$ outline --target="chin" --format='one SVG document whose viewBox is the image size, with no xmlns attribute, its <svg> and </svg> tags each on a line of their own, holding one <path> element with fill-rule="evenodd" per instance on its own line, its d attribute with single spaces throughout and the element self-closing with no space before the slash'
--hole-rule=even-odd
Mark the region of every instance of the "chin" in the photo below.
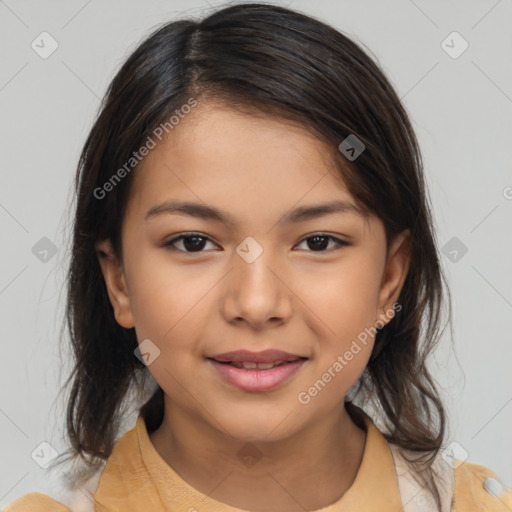
<svg viewBox="0 0 512 512">
<path fill-rule="evenodd" d="M 280 406 L 278 410 L 262 406 L 261 407 L 253 406 L 249 411 L 247 407 L 242 410 L 233 411 L 232 415 L 227 415 L 215 416 L 219 422 L 232 437 L 242 441 L 251 442 L 273 442 L 285 439 L 297 431 L 297 415 L 293 413 L 293 408 Z"/>
</svg>

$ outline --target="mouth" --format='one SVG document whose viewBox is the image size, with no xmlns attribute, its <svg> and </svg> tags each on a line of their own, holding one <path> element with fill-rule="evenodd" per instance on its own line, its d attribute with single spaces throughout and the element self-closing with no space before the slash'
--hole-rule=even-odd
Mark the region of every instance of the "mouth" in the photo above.
<svg viewBox="0 0 512 512">
<path fill-rule="evenodd" d="M 225 361 L 219 360 L 215 358 L 206 358 L 220 364 L 226 365 L 230 365 L 234 367 L 239 369 L 250 370 L 260 370 L 264 371 L 273 369 L 273 368 L 285 365 L 299 361 L 309 359 L 306 357 L 297 357 L 299 358 L 291 359 L 286 361 L 280 360 L 269 362 L 240 361 Z"/>
<path fill-rule="evenodd" d="M 287 361 L 279 360 L 267 362 L 241 361 L 220 361 L 215 358 L 208 357 L 207 359 L 223 380 L 232 386 L 247 392 L 261 392 L 273 390 L 283 385 L 294 377 L 310 358 L 304 357 L 298 357 Z"/>
<path fill-rule="evenodd" d="M 293 361 L 300 359 L 308 359 L 300 354 L 295 354 L 275 349 L 269 349 L 258 352 L 251 352 L 253 351 L 242 349 L 244 350 L 239 350 L 215 354 L 206 357 L 209 359 L 213 359 L 221 363 L 227 363 L 231 364 L 240 363 L 245 364 L 247 369 L 254 369 L 254 366 L 247 366 L 248 363 L 255 363 L 259 364 L 266 363 L 271 363 L 276 365 Z M 266 369 L 264 366 L 260 369 Z"/>
</svg>

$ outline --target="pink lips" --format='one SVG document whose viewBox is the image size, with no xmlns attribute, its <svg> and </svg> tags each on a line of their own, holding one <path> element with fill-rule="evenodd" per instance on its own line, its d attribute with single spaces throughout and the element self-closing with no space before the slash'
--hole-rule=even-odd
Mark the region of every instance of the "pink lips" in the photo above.
<svg viewBox="0 0 512 512">
<path fill-rule="evenodd" d="M 267 391 L 275 388 L 291 378 L 300 368 L 305 363 L 305 359 L 299 359 L 276 366 L 270 369 L 251 369 L 239 368 L 227 363 L 221 363 L 213 359 L 208 359 L 213 366 L 227 382 L 243 390 L 255 392 Z"/>
</svg>

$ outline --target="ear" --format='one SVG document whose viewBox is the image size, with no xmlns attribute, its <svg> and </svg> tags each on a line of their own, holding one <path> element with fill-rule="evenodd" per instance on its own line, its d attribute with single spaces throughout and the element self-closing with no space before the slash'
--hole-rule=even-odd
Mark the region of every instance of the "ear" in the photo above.
<svg viewBox="0 0 512 512">
<path fill-rule="evenodd" d="M 379 294 L 379 307 L 380 319 L 385 325 L 394 317 L 386 314 L 389 310 L 394 311 L 393 306 L 397 301 L 406 278 L 410 264 L 410 230 L 406 230 L 395 236 L 391 242 L 388 252 L 388 256 Z"/>
<path fill-rule="evenodd" d="M 121 263 L 114 253 L 110 239 L 107 239 L 96 243 L 95 247 L 106 286 L 109 298 L 113 308 L 116 320 L 122 327 L 131 328 L 135 326 L 123 267 Z"/>
</svg>

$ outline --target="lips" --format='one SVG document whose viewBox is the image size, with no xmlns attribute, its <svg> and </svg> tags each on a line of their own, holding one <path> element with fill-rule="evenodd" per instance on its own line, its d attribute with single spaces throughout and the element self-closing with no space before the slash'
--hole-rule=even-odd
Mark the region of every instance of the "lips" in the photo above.
<svg viewBox="0 0 512 512">
<path fill-rule="evenodd" d="M 256 364 L 273 363 L 276 365 L 293 361 L 300 359 L 307 359 L 307 357 L 301 355 L 289 353 L 280 350 L 272 349 L 259 352 L 253 352 L 246 350 L 233 351 L 214 355 L 207 359 L 213 359 L 221 363 L 231 363 L 239 367 L 240 367 L 237 363 L 251 363 Z M 256 368 L 253 364 L 248 368 Z"/>
<path fill-rule="evenodd" d="M 278 366 L 273 366 L 272 363 L 260 363 L 266 365 L 272 365 L 271 369 L 259 369 L 261 368 L 252 369 L 240 368 L 234 365 L 243 363 L 237 363 L 221 362 L 208 357 L 208 361 L 217 372 L 227 383 L 244 391 L 251 392 L 263 392 L 272 390 L 284 385 L 288 381 L 305 365 L 308 358 L 301 358 L 287 362 L 284 362 Z M 249 363 L 253 365 L 259 363 Z"/>
<path fill-rule="evenodd" d="M 226 382 L 245 391 L 260 392 L 277 388 L 292 378 L 309 358 L 304 356 L 273 349 L 257 352 L 253 352 L 245 350 L 233 351 L 215 355 L 206 358 Z"/>
</svg>

